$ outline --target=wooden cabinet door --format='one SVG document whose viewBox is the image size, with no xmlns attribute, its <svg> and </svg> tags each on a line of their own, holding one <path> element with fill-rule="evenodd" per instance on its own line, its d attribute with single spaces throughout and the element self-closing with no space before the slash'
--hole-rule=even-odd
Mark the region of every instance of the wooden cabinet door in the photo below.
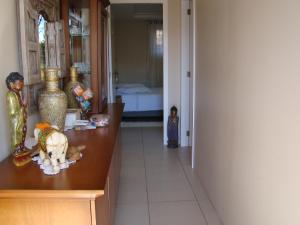
<svg viewBox="0 0 300 225">
<path fill-rule="evenodd" d="M 91 219 L 91 208 L 90 201 L 85 199 L 81 200 L 71 199 L 58 199 L 49 197 L 45 199 L 34 198 L 28 199 L 0 199 L 0 224 L 3 225 L 65 225 L 69 224 L 76 225 L 93 225 Z M 49 192 L 49 196 L 51 196 L 51 192 Z"/>
<path fill-rule="evenodd" d="M 64 36 L 65 38 L 65 29 L 63 21 L 59 21 L 61 22 L 56 22 L 56 28 L 58 32 L 57 36 L 58 48 L 57 54 L 59 58 L 58 63 L 59 61 L 59 66 L 61 70 L 61 77 L 65 77 L 67 72 L 66 63 L 66 56 L 65 41 Z"/>
<path fill-rule="evenodd" d="M 65 56 L 64 34 L 64 31 L 62 22 L 48 22 L 46 25 L 46 35 L 45 42 L 46 68 L 58 68 L 60 69 L 59 74 L 60 77 L 64 77 L 66 73 Z"/>
<path fill-rule="evenodd" d="M 120 135 L 118 134 L 115 145 L 114 150 L 114 154 L 113 156 L 109 174 L 109 210 L 110 224 L 114 225 L 115 219 L 118 196 L 119 186 L 120 172 L 121 162 L 120 139 Z"/>
<path fill-rule="evenodd" d="M 108 93 L 108 40 L 108 21 L 107 17 L 108 17 L 106 9 L 105 9 L 103 4 L 99 4 L 99 14 L 98 16 L 100 21 L 99 24 L 99 28 L 98 28 L 100 32 L 99 39 L 99 44 L 100 48 L 98 49 L 99 53 L 98 54 L 100 58 L 99 59 L 99 72 L 98 72 L 100 80 L 99 88 L 100 98 L 99 110 L 100 112 L 104 111 L 107 105 Z"/>
<path fill-rule="evenodd" d="M 19 39 L 20 47 L 20 53 L 21 58 L 20 61 L 21 62 L 23 77 L 24 75 L 25 84 L 33 84 L 41 82 L 40 69 L 40 58 L 39 45 L 38 22 L 38 13 L 32 5 L 31 1 L 27 0 L 17 0 L 18 23 L 19 33 L 20 41 Z"/>
</svg>

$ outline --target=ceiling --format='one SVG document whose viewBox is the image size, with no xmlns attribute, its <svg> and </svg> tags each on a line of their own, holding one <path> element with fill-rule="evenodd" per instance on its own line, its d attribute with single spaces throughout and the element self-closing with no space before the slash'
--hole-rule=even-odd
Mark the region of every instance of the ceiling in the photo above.
<svg viewBox="0 0 300 225">
<path fill-rule="evenodd" d="M 112 18 L 118 20 L 162 20 L 163 18 L 163 11 L 162 4 L 112 4 Z"/>
</svg>

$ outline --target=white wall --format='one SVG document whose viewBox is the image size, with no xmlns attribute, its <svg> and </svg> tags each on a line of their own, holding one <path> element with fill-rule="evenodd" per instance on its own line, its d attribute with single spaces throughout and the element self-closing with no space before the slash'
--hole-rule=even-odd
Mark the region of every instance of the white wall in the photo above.
<svg viewBox="0 0 300 225">
<path fill-rule="evenodd" d="M 114 32 L 112 38 L 114 38 L 114 49 L 115 49 L 113 58 L 114 62 L 114 72 L 117 71 L 119 75 L 119 83 L 141 83 L 146 84 L 147 80 L 147 68 L 149 45 L 149 39 L 148 22 L 141 20 L 131 20 L 114 20 L 113 27 L 114 25 Z"/>
<path fill-rule="evenodd" d="M 181 84 L 180 86 L 181 74 L 181 17 L 181 0 L 169 0 L 168 3 L 168 87 L 169 85 L 168 92 L 168 100 L 169 110 L 175 104 L 178 109 L 179 116 L 181 111 L 180 108 L 180 92 Z"/>
<path fill-rule="evenodd" d="M 292 0 L 278 1 L 254 0 L 197 0 L 197 57 L 198 57 L 196 126 L 197 170 L 204 186 L 224 225 L 300 225 L 300 172 L 300 85 L 300 2 Z"/>
<path fill-rule="evenodd" d="M 5 82 L 6 76 L 11 72 L 16 71 L 20 71 L 18 56 L 17 28 L 16 7 L 16 2 L 13 0 L 1 0 L 0 15 L 0 54 L 0 118 L 1 122 L 0 129 L 0 141 L 1 145 L 0 152 L 0 161 L 9 155 L 10 149 L 9 150 L 10 142 L 10 138 L 8 124 L 7 122 L 8 118 L 6 111 L 6 92 L 7 90 Z M 37 114 L 29 118 L 28 125 L 29 130 L 28 132 L 29 136 L 32 132 L 33 127 L 37 119 Z"/>
</svg>

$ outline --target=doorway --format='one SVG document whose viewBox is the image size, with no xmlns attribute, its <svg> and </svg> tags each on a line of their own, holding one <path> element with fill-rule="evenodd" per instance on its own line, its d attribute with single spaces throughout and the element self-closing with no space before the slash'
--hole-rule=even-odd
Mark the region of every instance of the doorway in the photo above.
<svg viewBox="0 0 300 225">
<path fill-rule="evenodd" d="M 139 122 L 154 122 L 155 125 L 163 125 L 164 95 L 164 65 L 163 16 L 163 4 L 112 4 L 110 9 L 111 15 L 111 72 L 111 94 L 113 101 L 117 101 L 121 99 L 125 104 L 123 119 L 124 122 L 137 122 L 137 124 L 142 124 Z"/>
<path fill-rule="evenodd" d="M 167 145 L 167 123 L 170 107 L 174 104 L 179 105 L 181 114 L 181 103 L 182 99 L 174 102 L 174 93 L 181 88 L 181 77 L 183 73 L 179 71 L 178 79 L 180 80 L 175 82 L 175 85 L 180 84 L 174 89 L 174 76 L 175 73 L 177 78 L 177 70 L 172 69 L 174 66 L 180 65 L 181 61 L 181 56 L 177 57 L 177 55 L 174 57 L 175 54 L 180 54 L 181 50 L 176 49 L 182 45 L 180 40 L 177 45 L 173 45 L 180 38 L 181 32 L 180 32 L 182 24 L 177 24 L 178 18 L 181 18 L 181 13 L 183 13 L 182 5 L 182 1 L 187 1 L 187 0 L 177 1 L 151 0 L 111 0 L 112 6 L 115 4 L 135 4 L 139 3 L 148 4 L 163 4 L 163 38 L 164 42 L 163 59 L 163 103 L 164 113 L 163 122 L 164 130 L 163 134 L 164 138 L 164 144 Z M 189 59 L 191 76 L 189 86 L 189 122 L 190 139 L 188 142 L 190 147 L 192 145 L 192 158 L 193 166 L 195 157 L 194 148 L 195 119 L 195 82 L 196 62 L 195 64 L 196 56 L 196 50 L 195 36 L 196 30 L 195 21 L 196 13 L 194 5 L 195 5 L 195 0 L 189 0 L 190 11 L 191 13 L 189 20 L 189 33 L 190 31 L 189 40 L 189 45 L 190 49 L 189 54 Z M 113 72 L 111 67 L 109 72 L 111 80 L 113 76 Z M 185 133 L 186 135 L 186 129 L 184 132 L 180 130 L 180 134 Z M 169 72 L 172 72 L 172 77 L 169 77 Z M 169 38 L 173 38 L 172 42 L 169 42 Z M 174 8 L 174 4 L 181 4 L 176 6 Z M 178 27 L 174 28 L 175 23 Z M 179 7 L 181 9 L 177 11 Z"/>
</svg>

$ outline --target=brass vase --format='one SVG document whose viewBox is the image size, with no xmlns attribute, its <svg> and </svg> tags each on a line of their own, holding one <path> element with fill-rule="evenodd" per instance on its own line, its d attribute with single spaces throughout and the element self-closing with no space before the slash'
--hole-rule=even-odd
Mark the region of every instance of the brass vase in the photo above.
<svg viewBox="0 0 300 225">
<path fill-rule="evenodd" d="M 65 121 L 67 109 L 67 96 L 63 91 L 59 89 L 58 69 L 46 69 L 46 76 L 45 80 L 46 84 L 46 89 L 40 94 L 39 99 L 39 109 L 42 121 L 47 122 L 58 127 L 60 131 L 64 130 Z"/>
<path fill-rule="evenodd" d="M 65 89 L 64 90 L 67 96 L 68 102 L 68 108 L 79 108 L 78 102 L 77 101 L 73 93 L 73 89 L 76 85 L 80 84 L 82 86 L 84 85 L 78 81 L 78 75 L 76 67 L 71 67 L 70 70 L 70 80 L 65 87 Z"/>
</svg>

